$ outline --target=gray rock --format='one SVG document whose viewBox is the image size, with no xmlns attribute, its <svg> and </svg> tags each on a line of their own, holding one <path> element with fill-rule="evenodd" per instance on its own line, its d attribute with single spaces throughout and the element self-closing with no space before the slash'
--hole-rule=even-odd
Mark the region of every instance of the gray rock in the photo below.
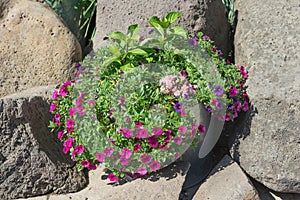
<svg viewBox="0 0 300 200">
<path fill-rule="evenodd" d="M 213 170 L 208 178 L 200 187 L 193 199 L 198 200 L 221 200 L 219 199 L 226 200 L 260 200 L 260 199 L 256 190 L 253 186 L 251 182 L 240 168 L 237 163 L 233 162 L 233 161 L 227 154 Z"/>
<path fill-rule="evenodd" d="M 300 129 L 300 80 L 299 76 L 300 72 L 300 45 L 300 5 L 298 0 L 292 0 L 285 2 L 268 0 L 264 1 L 256 0 L 237 0 L 235 6 L 238 11 L 238 21 L 236 29 L 235 42 L 235 62 L 245 66 L 249 72 L 248 91 L 253 107 L 245 121 L 246 125 L 244 128 L 236 130 L 238 138 L 231 151 L 235 159 L 249 175 L 269 188 L 276 191 L 281 192 L 300 193 L 300 137 L 299 133 Z"/>
<path fill-rule="evenodd" d="M 75 36 L 69 30 L 51 8 L 47 4 L 42 1 L 18 0 L 1 0 L 0 5 L 0 33 L 1 37 L 0 44 L 0 97 L 27 89 L 36 86 L 48 84 L 56 84 L 64 81 L 73 73 L 69 72 L 74 68 L 76 62 L 82 60 L 82 54 L 80 45 Z"/>
<path fill-rule="evenodd" d="M 178 24 L 187 30 L 192 33 L 201 31 L 210 36 L 215 42 L 218 47 L 227 55 L 231 48 L 229 41 L 229 25 L 226 18 L 224 6 L 221 1 L 207 0 L 190 0 L 188 1 L 172 0 L 163 1 L 159 0 L 150 0 L 146 1 L 140 0 L 114 0 L 110 1 L 104 0 L 98 0 L 97 5 L 97 10 L 96 25 L 97 29 L 94 44 L 94 50 L 106 44 L 103 38 L 110 33 L 116 31 L 126 32 L 128 26 L 135 23 L 140 25 L 141 35 L 145 35 L 150 29 L 147 21 L 151 17 L 155 15 L 159 17 L 165 16 L 168 12 L 173 11 L 182 12 L 182 17 L 178 20 Z"/>
<path fill-rule="evenodd" d="M 62 153 L 62 145 L 55 135 L 49 132 L 48 125 L 51 118 L 49 111 L 49 101 L 52 91 L 54 91 L 54 86 L 40 87 L 24 91 L 22 93 L 8 96 L 0 99 L 0 185 L 0 199 L 9 199 L 21 197 L 27 197 L 45 194 L 53 192 L 60 193 L 75 192 L 85 187 L 88 183 L 87 175 L 83 172 L 78 172 L 69 156 Z"/>
</svg>

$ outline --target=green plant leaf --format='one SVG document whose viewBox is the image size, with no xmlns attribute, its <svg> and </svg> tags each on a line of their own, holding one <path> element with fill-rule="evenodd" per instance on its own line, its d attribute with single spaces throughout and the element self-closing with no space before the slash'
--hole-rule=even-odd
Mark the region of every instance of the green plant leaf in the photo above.
<svg viewBox="0 0 300 200">
<path fill-rule="evenodd" d="M 135 55 L 139 55 L 146 56 L 149 54 L 147 52 L 142 49 L 138 48 L 130 50 L 127 52 Z"/>
<path fill-rule="evenodd" d="M 182 13 L 178 12 L 171 12 L 167 14 L 165 18 L 166 18 L 167 21 L 171 24 L 175 22 L 181 15 L 182 17 Z"/>
<path fill-rule="evenodd" d="M 139 26 L 136 24 L 132 24 L 134 25 L 131 25 L 128 27 L 127 36 L 134 37 L 137 35 L 138 35 L 139 30 Z"/>
<path fill-rule="evenodd" d="M 108 47 L 110 52 L 115 56 L 113 57 L 119 57 L 121 53 L 120 54 L 120 49 L 115 45 L 111 45 Z"/>
<path fill-rule="evenodd" d="M 180 36 L 184 38 L 185 39 L 187 39 L 188 35 L 186 31 L 181 27 L 177 26 L 176 26 L 174 27 L 173 27 L 169 30 L 171 33 L 172 34 Z"/>
<path fill-rule="evenodd" d="M 114 32 L 108 35 L 109 38 L 116 40 L 124 41 L 125 42 L 126 41 L 126 37 L 125 34 L 124 34 L 121 32 L 117 32 L 119 31 L 115 32 Z"/>
<path fill-rule="evenodd" d="M 154 27 L 163 37 L 164 33 L 164 29 L 162 25 L 162 23 L 158 17 L 156 16 L 152 16 L 154 17 L 151 17 L 149 21 L 148 21 L 152 27 Z"/>
</svg>

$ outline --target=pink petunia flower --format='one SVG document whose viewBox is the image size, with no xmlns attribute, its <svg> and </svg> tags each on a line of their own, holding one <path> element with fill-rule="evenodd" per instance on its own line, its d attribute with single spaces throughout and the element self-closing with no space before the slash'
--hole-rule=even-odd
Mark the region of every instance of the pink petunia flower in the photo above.
<svg viewBox="0 0 300 200">
<path fill-rule="evenodd" d="M 206 129 L 206 127 L 205 126 L 200 124 L 198 127 L 198 131 L 201 133 L 204 133 Z"/>
<path fill-rule="evenodd" d="M 131 150 L 127 148 L 123 148 L 121 151 L 121 157 L 126 157 L 124 158 L 129 159 L 131 157 L 132 153 L 132 151 Z"/>
<path fill-rule="evenodd" d="M 58 136 L 58 139 L 61 139 L 64 135 L 64 131 L 59 131 L 58 134 L 57 138 Z"/>
<path fill-rule="evenodd" d="M 101 163 L 102 162 L 103 162 L 105 158 L 105 154 L 101 152 L 98 153 L 97 152 L 95 156 L 97 160 L 97 161 Z"/>
<path fill-rule="evenodd" d="M 124 157 L 120 157 L 120 164 L 123 165 L 128 165 L 129 161 L 130 160 Z"/>
<path fill-rule="evenodd" d="M 162 135 L 162 129 L 159 127 L 154 127 L 152 130 L 152 131 L 154 134 L 154 135 L 158 136 Z"/>
<path fill-rule="evenodd" d="M 178 132 L 184 135 L 186 133 L 187 129 L 187 127 L 185 126 L 181 126 L 178 128 Z"/>
<path fill-rule="evenodd" d="M 104 150 L 105 157 L 109 157 L 113 154 L 114 150 L 110 147 L 106 148 Z"/>
<path fill-rule="evenodd" d="M 140 166 L 137 168 L 137 173 L 138 173 L 143 176 L 143 175 L 147 174 L 147 170 L 146 167 Z"/>
<path fill-rule="evenodd" d="M 77 155 L 78 153 L 78 155 L 82 154 L 84 150 L 84 146 L 82 145 L 79 145 L 75 146 L 75 147 L 72 153 L 72 160 L 74 160 L 75 155 Z"/>
<path fill-rule="evenodd" d="M 118 133 L 123 133 L 124 137 L 128 138 L 132 137 L 133 133 L 131 129 L 129 128 L 120 128 L 118 131 Z"/>
<path fill-rule="evenodd" d="M 134 152 L 137 152 L 141 150 L 141 145 L 139 144 L 135 144 L 134 147 Z"/>
<path fill-rule="evenodd" d="M 57 107 L 53 102 L 51 102 L 49 112 L 53 112 Z"/>
<path fill-rule="evenodd" d="M 157 148 L 158 144 L 158 142 L 156 138 L 156 136 L 152 136 L 147 138 L 147 142 L 149 143 L 150 147 L 155 148 Z"/>
<path fill-rule="evenodd" d="M 150 164 L 150 169 L 153 171 L 155 171 L 159 169 L 160 167 L 160 163 L 157 161 L 155 161 Z"/>
<path fill-rule="evenodd" d="M 175 136 L 173 140 L 174 140 L 174 143 L 178 145 L 181 144 L 181 143 L 183 139 L 181 137 L 177 136 Z"/>
<path fill-rule="evenodd" d="M 142 129 L 138 130 L 135 137 L 138 138 L 147 138 L 148 136 L 148 130 L 146 129 Z"/>
<path fill-rule="evenodd" d="M 110 182 L 114 183 L 118 181 L 118 177 L 113 174 L 110 174 L 109 173 L 108 178 Z"/>
<path fill-rule="evenodd" d="M 152 158 L 151 155 L 147 154 L 144 154 L 140 156 L 140 160 L 141 160 L 143 164 L 147 164 L 151 162 Z"/>
<path fill-rule="evenodd" d="M 73 145 L 73 144 L 75 141 L 76 140 L 72 137 L 69 138 L 69 139 L 64 142 L 63 147 L 64 145 L 63 151 L 65 154 L 70 150 Z"/>
<path fill-rule="evenodd" d="M 69 118 L 66 123 L 66 126 L 69 127 L 73 127 L 75 123 L 74 120 Z"/>
<path fill-rule="evenodd" d="M 52 99 L 56 99 L 58 96 L 58 92 L 59 91 L 55 90 L 52 95 Z"/>
</svg>

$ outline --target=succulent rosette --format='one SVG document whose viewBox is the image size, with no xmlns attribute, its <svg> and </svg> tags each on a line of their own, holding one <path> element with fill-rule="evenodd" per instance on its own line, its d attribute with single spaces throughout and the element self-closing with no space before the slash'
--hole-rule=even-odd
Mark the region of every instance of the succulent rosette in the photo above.
<svg viewBox="0 0 300 200">
<path fill-rule="evenodd" d="M 97 50 L 94 55 L 86 57 L 83 62 L 77 65 L 76 79 L 60 85 L 53 94 L 53 101 L 50 106 L 50 112 L 55 115 L 50 124 L 51 129 L 63 143 L 63 152 L 70 155 L 72 160 L 76 161 L 80 170 L 84 168 L 91 170 L 95 169 L 98 164 L 103 163 L 111 171 L 107 178 L 112 182 L 116 182 L 122 177 L 136 178 L 166 166 L 178 159 L 188 148 L 200 142 L 207 129 L 199 115 L 201 109 L 204 108 L 209 115 L 221 121 L 229 121 L 237 117 L 239 112 L 248 110 L 248 98 L 245 85 L 247 73 L 244 67 L 233 64 L 223 59 L 221 51 L 217 50 L 210 38 L 200 33 L 192 38 L 183 28 L 176 26 L 171 26 L 181 14 L 176 12 L 172 12 L 161 19 L 154 16 L 148 21 L 152 27 L 148 38 L 140 37 L 138 25 L 129 25 L 127 33 L 115 32 L 108 35 L 108 45 Z"/>
</svg>

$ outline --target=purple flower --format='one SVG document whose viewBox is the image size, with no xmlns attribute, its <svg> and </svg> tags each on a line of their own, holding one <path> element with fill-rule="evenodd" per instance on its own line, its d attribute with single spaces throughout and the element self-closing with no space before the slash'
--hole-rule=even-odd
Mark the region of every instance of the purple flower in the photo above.
<svg viewBox="0 0 300 200">
<path fill-rule="evenodd" d="M 181 112 L 183 109 L 183 103 L 179 102 L 174 105 L 175 112 Z"/>
<path fill-rule="evenodd" d="M 209 41 L 210 39 L 210 37 L 206 35 L 204 35 L 201 37 L 205 40 Z"/>
<path fill-rule="evenodd" d="M 197 38 L 190 38 L 188 41 L 189 45 L 193 47 L 195 47 L 197 44 Z"/>
<path fill-rule="evenodd" d="M 152 137 L 148 137 L 147 140 L 150 146 L 150 147 L 155 148 L 158 146 L 158 142 L 156 138 L 156 136 L 150 136 Z"/>
<path fill-rule="evenodd" d="M 237 89 L 235 87 L 231 86 L 230 85 L 229 92 L 229 96 L 234 97 L 237 95 Z"/>
<path fill-rule="evenodd" d="M 224 92 L 224 90 L 222 86 L 215 86 L 214 90 L 214 94 L 215 92 L 216 96 L 221 97 L 222 97 L 222 96 Z"/>
<path fill-rule="evenodd" d="M 155 161 L 150 164 L 150 169 L 153 171 L 155 171 L 159 169 L 160 167 L 160 163 L 157 161 Z"/>
<path fill-rule="evenodd" d="M 231 104 L 228 105 L 228 110 L 231 110 L 235 107 Z"/>
<path fill-rule="evenodd" d="M 137 152 L 141 150 L 141 145 L 139 144 L 135 144 L 134 147 L 134 152 Z"/>
<path fill-rule="evenodd" d="M 224 115 L 224 120 L 226 121 L 230 121 L 231 117 L 231 115 L 227 113 L 227 114 Z"/>
<path fill-rule="evenodd" d="M 118 132 L 120 133 L 121 131 L 123 133 L 124 137 L 129 138 L 133 135 L 132 129 L 131 131 L 130 128 L 120 128 Z"/>
<path fill-rule="evenodd" d="M 159 127 L 154 127 L 152 131 L 154 134 L 154 135 L 158 136 L 162 135 L 162 129 Z"/>
<path fill-rule="evenodd" d="M 140 160 L 141 160 L 143 164 L 147 164 L 151 162 L 152 158 L 151 155 L 147 154 L 144 154 L 140 156 Z"/>
<path fill-rule="evenodd" d="M 198 128 L 198 130 L 200 133 L 204 133 L 206 129 L 206 127 L 205 126 L 200 124 Z"/>
<path fill-rule="evenodd" d="M 212 108 L 209 106 L 206 107 L 207 112 L 212 112 Z"/>
</svg>

